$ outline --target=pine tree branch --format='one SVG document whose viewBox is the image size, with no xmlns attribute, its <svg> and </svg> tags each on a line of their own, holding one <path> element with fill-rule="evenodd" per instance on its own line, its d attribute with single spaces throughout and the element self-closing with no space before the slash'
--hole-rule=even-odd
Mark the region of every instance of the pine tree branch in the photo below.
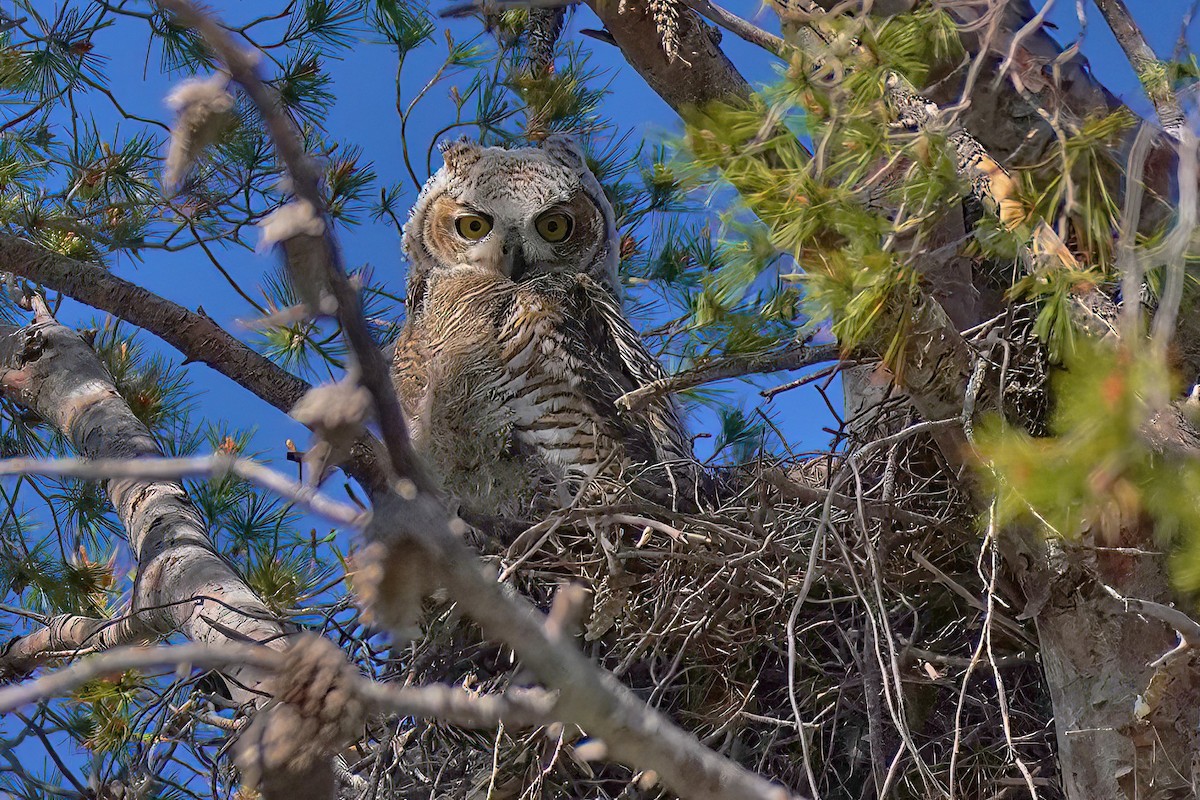
<svg viewBox="0 0 1200 800">
<path fill-rule="evenodd" d="M 781 58 L 787 58 L 790 47 L 783 39 L 758 27 L 709 0 L 683 0 L 686 4 L 696 12 L 720 27 L 733 33 L 748 43 L 755 45 Z"/>
<path fill-rule="evenodd" d="M 684 120 L 696 119 L 699 111 L 713 104 L 739 104 L 751 96 L 753 90 L 712 40 L 697 26 L 681 25 L 681 50 L 692 64 L 668 63 L 660 51 L 654 21 L 644 9 L 630 8 L 620 14 L 614 4 L 596 0 L 588 3 L 612 34 L 627 61 Z M 900 329 L 901 321 L 910 330 L 912 342 L 900 355 L 898 372 L 905 390 L 926 420 L 960 416 L 964 389 L 972 370 L 973 354 L 941 306 L 925 292 L 918 292 L 918 299 L 911 308 L 890 307 L 887 318 L 879 320 L 875 328 L 886 333 Z M 949 460 L 957 461 L 968 451 L 963 433 L 943 428 L 936 433 L 939 445 Z M 867 349 L 887 350 L 886 340 L 866 344 Z"/>
<path fill-rule="evenodd" d="M 128 479 L 151 480 L 177 480 L 189 477 L 221 478 L 234 475 L 271 491 L 335 523 L 351 528 L 362 528 L 368 516 L 355 508 L 333 500 L 317 491 L 315 486 L 298 482 L 253 460 L 218 453 L 210 456 L 187 458 L 89 459 L 0 459 L 0 475 L 34 475 L 77 478 L 91 480 Z"/>
<path fill-rule="evenodd" d="M 244 344 L 202 312 L 193 312 L 142 287 L 123 279 L 96 265 L 71 259 L 14 236 L 0 234 L 0 261 L 4 270 L 65 295 L 79 302 L 115 316 L 155 335 L 181 352 L 187 361 L 202 363 L 231 379 L 277 409 L 288 413 L 311 386 Z M 367 433 L 353 451 L 352 459 L 343 466 L 347 473 L 371 492 L 385 482 L 375 458 L 376 440 Z"/>
<path fill-rule="evenodd" d="M 219 644 L 187 644 L 151 647 L 121 647 L 105 653 L 88 656 L 75 663 L 33 681 L 0 689 L 0 714 L 8 713 L 28 704 L 67 695 L 87 682 L 115 673 L 131 670 L 145 671 L 164 668 L 190 667 L 224 669 L 252 667 L 258 670 L 273 670 L 280 666 L 283 656 L 274 650 L 257 645 L 227 641 Z"/>
<path fill-rule="evenodd" d="M 1104 17 L 1138 78 L 1147 96 L 1154 104 L 1160 123 L 1167 134 L 1176 140 L 1180 140 L 1185 122 L 1185 117 L 1178 99 L 1171 86 L 1165 67 L 1148 44 L 1142 32 L 1122 0 L 1095 0 L 1095 4 Z"/>
<path fill-rule="evenodd" d="M 157 0 L 158 6 L 198 32 L 215 52 L 258 110 L 279 156 L 290 176 L 292 194 L 323 222 L 323 235 L 290 235 L 281 244 L 292 280 L 313 312 L 335 313 L 343 327 L 343 334 L 356 358 L 362 385 L 369 390 L 375 403 L 375 416 L 393 473 L 413 482 L 421 491 L 434 492 L 436 486 L 413 449 L 398 398 L 393 389 L 390 369 L 362 314 L 359 292 L 346 275 L 321 192 L 321 176 L 314 159 L 305 151 L 300 133 L 289 115 L 284 112 L 277 94 L 258 77 L 258 59 L 250 52 L 235 44 L 222 27 L 185 0 Z M 326 297 L 332 301 L 332 309 L 325 309 Z"/>
<path fill-rule="evenodd" d="M 698 25 L 680 24 L 679 29 L 679 52 L 687 62 L 666 59 L 654 20 L 643 3 L 630 3 L 622 14 L 618 9 L 618 3 L 613 0 L 588 0 L 588 5 L 600 19 L 627 61 L 662 99 L 681 116 L 718 99 L 727 102 L 749 99 L 752 93 L 750 85 L 711 37 Z"/>
<path fill-rule="evenodd" d="M 260 645 L 233 642 L 218 644 L 187 644 L 156 646 L 125 646 L 88 656 L 71 665 L 29 682 L 0 689 L 0 714 L 8 713 L 30 704 L 68 695 L 87 682 L 106 676 L 131 670 L 146 672 L 164 669 L 228 669 L 250 666 L 271 673 L 277 673 L 288 668 L 288 655 Z M 375 713 L 439 720 L 461 727 L 487 729 L 501 724 L 516 729 L 524 729 L 547 723 L 553 719 L 555 696 L 537 689 L 515 689 L 502 694 L 476 695 L 448 686 L 409 687 L 375 682 L 364 676 L 352 687 Z"/>
<path fill-rule="evenodd" d="M 180 632 L 199 644 L 228 642 L 231 637 L 282 646 L 287 632 L 213 546 L 200 516 L 180 482 L 164 480 L 112 479 L 105 482 L 105 490 L 125 530 L 137 572 L 127 616 L 138 621 L 138 634 Z M 134 459 L 162 455 L 153 437 L 121 397 L 95 352 L 78 335 L 56 322 L 37 298 L 35 323 L 23 329 L 0 329 L 0 387 L 8 398 L 39 415 L 63 435 L 81 456 L 93 459 Z M 252 699 L 262 677 L 249 671 L 230 675 L 230 696 Z M 21 649 L 21 658 L 28 662 L 31 653 Z"/>
<path fill-rule="evenodd" d="M 162 633 L 143 623 L 139 614 L 129 614 L 113 619 L 88 617 L 79 615 L 61 615 L 53 617 L 45 626 L 26 635 L 12 638 L 0 648 L 0 674 L 10 679 L 27 674 L 41 664 L 62 658 L 70 658 L 96 651 L 103 651 L 156 638 Z"/>
<path fill-rule="evenodd" d="M 927 420 L 959 415 L 974 357 L 938 303 L 923 292 L 912 310 L 894 309 L 874 326 L 884 335 L 904 322 L 909 329 L 908 339 L 922 344 L 908 346 L 896 369 L 902 386 Z M 918 93 L 901 75 L 889 74 L 884 92 L 900 123 L 916 130 L 945 134 L 954 149 L 957 171 L 969 182 L 973 196 L 1001 210 L 1010 199 L 1012 180 L 980 141 L 931 100 Z M 613 34 L 628 61 L 685 120 L 693 117 L 696 108 L 711 103 L 735 103 L 750 93 L 748 84 L 731 88 L 714 83 L 706 87 L 703 96 L 682 96 L 677 87 L 684 76 L 664 74 L 659 60 L 650 55 L 645 43 L 653 40 L 653 19 L 628 11 L 623 14 L 597 0 L 592 7 Z M 834 34 L 821 23 L 820 8 L 810 0 L 789 0 L 781 5 L 783 13 L 803 12 L 804 16 L 794 45 L 808 51 L 811 58 L 820 59 Z M 1117 314 L 1110 300 L 1095 291 L 1089 297 L 1073 298 L 1072 312 L 1077 322 L 1098 335 L 1109 335 Z M 721 73 L 727 61 L 714 43 L 693 41 L 693 69 Z M 1053 256 L 1070 253 L 1052 228 L 1040 224 L 1032 234 L 1039 251 Z M 965 442 L 953 432 L 941 431 L 939 444 L 953 462 L 966 454 Z M 1023 266 L 1027 272 L 1038 268 L 1039 259 L 1028 245 L 1023 252 Z M 989 406 L 987 400 L 975 404 L 979 411 Z M 682 69 L 668 63 L 666 71 Z M 887 345 L 883 342 L 876 342 L 876 350 Z M 693 31 L 692 40 L 702 35 Z"/>
</svg>

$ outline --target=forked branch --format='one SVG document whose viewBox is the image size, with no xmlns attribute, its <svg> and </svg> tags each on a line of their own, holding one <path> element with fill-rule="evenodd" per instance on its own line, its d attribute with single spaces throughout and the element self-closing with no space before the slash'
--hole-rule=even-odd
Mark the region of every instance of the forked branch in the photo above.
<svg viewBox="0 0 1200 800">
<path fill-rule="evenodd" d="M 9 644 L 5 650 L 7 668 L 22 671 L 67 649 L 106 647 L 180 631 L 195 643 L 226 643 L 232 638 L 282 647 L 288 633 L 249 587 L 214 548 L 200 514 L 177 479 L 109 477 L 105 489 L 124 528 L 137 571 L 128 612 L 121 618 L 108 621 L 69 616 L 52 621 L 48 630 Z M 0 329 L 0 386 L 8 398 L 39 415 L 68 439 L 74 450 L 86 458 L 128 460 L 162 455 L 153 437 L 121 397 L 95 352 L 78 335 L 61 325 L 41 305 L 34 324 L 22 329 Z M 245 671 L 231 675 L 230 691 L 239 702 L 256 696 L 260 677 Z"/>
</svg>

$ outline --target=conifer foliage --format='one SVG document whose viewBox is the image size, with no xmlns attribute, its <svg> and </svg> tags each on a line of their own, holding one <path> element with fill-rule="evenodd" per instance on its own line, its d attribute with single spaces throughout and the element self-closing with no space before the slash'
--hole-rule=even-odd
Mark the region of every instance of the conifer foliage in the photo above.
<svg viewBox="0 0 1200 800">
<path fill-rule="evenodd" d="M 427 6 L 418 0 L 284 0 L 203 8 L 189 0 L 17 0 L 0 9 L 0 781 L 0 793 L 22 798 L 836 798 L 885 797 L 1192 798 L 1200 765 L 1200 510 L 1200 296 L 1193 268 L 1198 210 L 1194 56 L 1155 57 L 1137 23 L 1150 9 L 1096 0 L 1090 24 L 1110 26 L 1155 114 L 1144 120 L 1109 93 L 1027 0 L 982 3 L 774 0 L 751 21 L 708 0 L 473 2 Z M 405 320 L 402 270 L 389 251 L 358 264 L 358 241 L 397 237 L 442 140 L 464 135 L 490 145 L 527 145 L 557 132 L 575 135 L 616 211 L 626 311 L 672 375 L 621 398 L 629 408 L 666 392 L 682 401 L 714 489 L 699 507 L 578 497 L 496 518 L 459 513 L 414 454 L 383 355 Z M 396 144 L 384 164 L 343 124 L 338 62 L 362 47 L 388 60 L 395 81 L 364 125 L 389 127 Z M 674 129 L 657 138 L 614 109 L 639 80 L 679 115 Z M 162 278 L 180 265 L 204 272 L 195 297 Z M 831 419 L 820 441 L 794 433 L 819 404 Z M 750 58 L 776 66 L 772 82 L 749 85 Z M 603 63 L 616 45 L 625 65 L 617 81 Z"/>
</svg>

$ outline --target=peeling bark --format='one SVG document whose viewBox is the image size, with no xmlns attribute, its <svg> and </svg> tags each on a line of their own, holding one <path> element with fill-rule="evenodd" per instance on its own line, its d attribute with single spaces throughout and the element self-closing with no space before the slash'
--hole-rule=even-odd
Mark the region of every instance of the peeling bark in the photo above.
<svg viewBox="0 0 1200 800">
<path fill-rule="evenodd" d="M 282 649 L 287 632 L 229 564 L 216 551 L 199 515 L 179 481 L 107 480 L 105 489 L 125 530 L 137 568 L 128 619 L 115 623 L 76 617 L 55 619 L 48 630 L 9 644 L 2 662 L 8 667 L 28 669 L 55 653 L 39 649 L 42 645 L 56 651 L 104 646 L 180 632 L 199 644 L 217 644 L 231 640 L 256 642 Z M 82 457 L 132 459 L 162 455 L 149 430 L 133 415 L 95 354 L 77 334 L 43 315 L 28 328 L 0 330 L 0 384 L 6 396 L 32 411 L 57 429 Z M 231 697 L 240 702 L 255 698 L 262 676 L 256 669 L 231 669 L 225 674 Z"/>
</svg>

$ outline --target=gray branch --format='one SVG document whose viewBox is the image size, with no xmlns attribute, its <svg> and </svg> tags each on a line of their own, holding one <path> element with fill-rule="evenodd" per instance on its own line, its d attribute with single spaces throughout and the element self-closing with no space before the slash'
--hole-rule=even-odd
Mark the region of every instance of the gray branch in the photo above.
<svg viewBox="0 0 1200 800">
<path fill-rule="evenodd" d="M 1174 139 L 1180 140 L 1186 119 L 1178 99 L 1171 86 L 1165 64 L 1157 58 L 1123 0 L 1095 0 L 1095 4 L 1104 17 L 1130 63 L 1146 94 L 1153 103 L 1164 131 Z"/>
<path fill-rule="evenodd" d="M 149 638 L 178 630 L 198 644 L 221 644 L 234 639 L 283 646 L 287 632 L 213 546 L 200 515 L 177 480 L 114 478 L 105 481 L 105 489 L 125 530 L 137 571 L 132 591 L 129 621 L 112 627 L 75 622 L 43 642 L 48 646 L 78 648 L 116 644 L 131 638 Z M 56 322 L 43 308 L 32 325 L 19 329 L 0 329 L 0 386 L 7 397 L 40 416 L 67 438 L 74 450 L 86 458 L 126 460 L 162 456 L 156 441 L 122 398 L 93 350 L 78 335 Z M 230 690 L 235 699 L 250 700 L 262 677 L 248 669 L 231 674 Z M 19 643 L 10 643 L 6 653 L 26 668 L 37 661 L 37 653 Z"/>
</svg>

